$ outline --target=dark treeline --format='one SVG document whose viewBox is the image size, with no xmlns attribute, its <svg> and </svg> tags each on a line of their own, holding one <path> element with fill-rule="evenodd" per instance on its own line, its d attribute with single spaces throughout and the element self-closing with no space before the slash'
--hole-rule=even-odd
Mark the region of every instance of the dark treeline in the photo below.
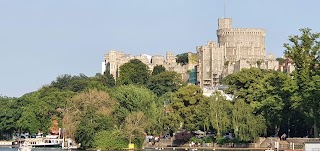
<svg viewBox="0 0 320 151">
<path fill-rule="evenodd" d="M 286 49 L 285 55 L 295 63 L 295 71 L 290 74 L 268 70 L 263 70 L 256 68 L 244 69 L 228 76 L 222 81 L 230 87 L 224 92 L 233 95 L 234 100 L 226 100 L 222 93 L 216 91 L 209 97 L 204 96 L 200 87 L 193 85 L 188 85 L 181 80 L 181 76 L 175 72 L 167 71 L 161 66 L 156 66 L 151 74 L 147 66 L 138 60 L 133 60 L 121 66 L 118 80 L 116 82 L 110 73 L 98 74 L 93 77 L 88 77 L 82 74 L 78 76 L 65 75 L 59 76 L 56 80 L 34 92 L 28 93 L 19 98 L 0 97 L 0 139 L 8 139 L 12 133 L 23 133 L 27 132 L 34 134 L 41 130 L 47 134 L 52 120 L 57 120 L 67 136 L 76 140 L 84 148 L 118 149 L 127 147 L 128 143 L 134 143 L 138 148 L 142 146 L 145 134 L 159 136 L 176 132 L 182 130 L 193 131 L 200 130 L 214 133 L 215 137 L 207 141 L 221 141 L 226 133 L 233 132 L 236 142 L 252 142 L 258 136 L 278 136 L 285 133 L 290 137 L 319 137 L 318 133 L 320 104 L 319 102 L 320 92 L 319 51 L 318 33 L 311 33 L 311 29 L 301 29 L 302 36 L 289 36 L 290 43 L 283 45 Z"/>
</svg>

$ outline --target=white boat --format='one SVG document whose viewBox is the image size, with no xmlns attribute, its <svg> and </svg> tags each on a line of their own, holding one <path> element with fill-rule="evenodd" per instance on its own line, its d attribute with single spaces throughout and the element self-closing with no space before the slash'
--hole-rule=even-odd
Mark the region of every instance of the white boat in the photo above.
<svg viewBox="0 0 320 151">
<path fill-rule="evenodd" d="M 16 147 L 20 147 L 20 145 L 22 145 L 26 143 L 30 144 L 33 148 L 40 147 L 58 148 L 61 148 L 63 143 L 63 139 L 53 135 L 49 135 L 45 137 L 27 138 L 23 139 L 19 139 L 17 140 L 12 144 L 15 145 L 19 145 Z"/>
<path fill-rule="evenodd" d="M 46 137 L 34 138 L 26 138 L 25 141 L 29 142 L 32 146 L 33 147 L 44 147 L 57 148 L 61 148 L 63 143 L 63 139 L 59 138 L 58 136 L 52 135 L 47 135 Z"/>
<path fill-rule="evenodd" d="M 30 144 L 26 142 L 25 141 L 22 145 L 21 143 L 18 149 L 18 151 L 32 151 L 32 147 L 31 144 Z"/>
</svg>

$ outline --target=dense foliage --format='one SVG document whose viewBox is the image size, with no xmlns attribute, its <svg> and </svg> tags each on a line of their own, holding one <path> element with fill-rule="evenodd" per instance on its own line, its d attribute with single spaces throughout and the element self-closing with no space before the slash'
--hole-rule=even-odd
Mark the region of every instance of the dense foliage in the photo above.
<svg viewBox="0 0 320 151">
<path fill-rule="evenodd" d="M 154 67 L 152 71 L 152 75 L 156 75 L 162 72 L 166 71 L 165 67 L 161 65 L 158 65 L 154 66 Z"/>
<path fill-rule="evenodd" d="M 204 142 L 216 141 L 222 143 L 229 140 L 223 139 L 225 134 L 231 132 L 238 142 L 249 142 L 260 136 L 278 136 L 286 132 L 289 136 L 298 137 L 309 136 L 318 137 L 320 105 L 320 90 L 319 51 L 320 45 L 318 41 L 320 34 L 312 33 L 310 29 L 301 29 L 302 36 L 290 36 L 290 44 L 285 44 L 285 55 L 294 62 L 296 69 L 291 75 L 277 71 L 263 70 L 257 68 L 243 69 L 239 72 L 227 76 L 223 82 L 229 87 L 224 92 L 232 95 L 233 100 L 227 100 L 224 94 L 218 91 L 213 93 L 210 97 L 204 96 L 201 88 L 194 85 L 185 86 L 181 79 L 181 75 L 172 71 L 165 71 L 164 66 L 155 66 L 154 72 L 150 73 L 147 66 L 138 60 L 132 60 L 120 67 L 120 75 L 116 84 L 114 78 L 110 73 L 98 74 L 93 77 L 88 77 L 83 74 L 78 76 L 62 75 L 50 84 L 45 86 L 34 92 L 28 93 L 18 98 L 11 98 L 0 95 L 0 139 L 10 139 L 11 133 L 23 133 L 28 132 L 32 134 L 42 131 L 48 134 L 52 119 L 59 121 L 59 126 L 63 128 L 66 136 L 74 139 L 81 144 L 83 148 L 116 149 L 126 148 L 129 143 L 135 143 L 138 149 L 142 147 L 144 135 L 158 135 L 171 134 L 181 130 L 192 131 L 200 130 L 216 134 L 211 138 L 205 138 Z M 185 64 L 187 53 L 178 56 L 180 63 Z M 194 136 L 191 140 L 202 141 Z"/>
<path fill-rule="evenodd" d="M 188 64 L 189 60 L 188 55 L 188 53 L 181 53 L 183 54 L 179 54 L 176 56 L 177 60 L 176 58 L 177 63 L 179 63 L 183 65 L 184 65 Z"/>
<path fill-rule="evenodd" d="M 120 85 L 127 85 L 131 84 L 144 85 L 146 84 L 148 80 L 150 75 L 149 74 L 148 66 L 137 59 L 132 59 L 134 60 L 131 60 L 127 63 L 126 63 L 121 66 L 120 67 L 119 77 L 117 81 L 117 84 Z"/>
</svg>

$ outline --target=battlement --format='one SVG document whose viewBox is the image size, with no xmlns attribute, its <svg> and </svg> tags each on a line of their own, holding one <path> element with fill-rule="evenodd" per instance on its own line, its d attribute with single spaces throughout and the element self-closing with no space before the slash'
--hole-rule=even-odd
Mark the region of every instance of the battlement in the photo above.
<svg viewBox="0 0 320 151">
<path fill-rule="evenodd" d="M 256 28 L 229 28 L 227 29 L 221 29 L 217 30 L 217 34 L 218 36 L 233 35 L 231 36 L 238 35 L 249 35 L 260 36 L 264 36 L 266 35 L 266 31 L 264 29 Z"/>
<path fill-rule="evenodd" d="M 171 51 L 167 51 L 166 56 L 156 55 L 151 56 L 146 54 L 142 54 L 134 56 L 130 54 L 126 54 L 121 51 L 110 50 L 109 53 L 105 54 L 104 57 L 103 69 L 102 73 L 106 70 L 108 70 L 110 74 L 114 75 L 116 81 L 119 75 L 120 66 L 128 62 L 132 59 L 137 59 L 139 60 L 148 66 L 149 70 L 153 70 L 154 66 L 159 65 L 161 65 L 165 67 L 167 71 L 174 71 L 182 75 L 183 80 L 187 80 L 188 76 L 186 75 L 188 75 L 187 71 L 189 70 L 189 66 L 183 65 L 180 64 L 176 62 L 176 56 Z"/>
</svg>

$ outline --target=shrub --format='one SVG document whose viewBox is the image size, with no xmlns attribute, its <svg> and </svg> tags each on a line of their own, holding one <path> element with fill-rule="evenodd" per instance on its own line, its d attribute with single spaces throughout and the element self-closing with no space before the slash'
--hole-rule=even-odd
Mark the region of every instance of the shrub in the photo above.
<svg viewBox="0 0 320 151">
<path fill-rule="evenodd" d="M 222 145 L 226 143 L 229 143 L 233 141 L 229 138 L 227 137 L 222 137 L 217 139 L 217 144 Z"/>
<path fill-rule="evenodd" d="M 202 139 L 195 137 L 191 137 L 189 140 L 190 143 L 191 141 L 195 143 L 202 143 L 204 141 Z"/>
<path fill-rule="evenodd" d="M 208 136 L 204 138 L 205 143 L 211 143 L 215 141 L 215 137 L 213 136 Z"/>
<path fill-rule="evenodd" d="M 138 149 L 142 149 L 144 144 L 144 138 L 140 138 L 142 137 L 138 138 L 134 138 L 132 141 L 133 144 L 135 144 L 135 148 Z"/>
<path fill-rule="evenodd" d="M 113 150 L 127 148 L 128 146 L 128 140 L 122 136 L 121 132 L 118 130 L 114 130 L 112 131 L 101 131 L 96 134 L 94 138 L 93 147 L 97 148 L 98 149 L 104 149 Z"/>
</svg>

